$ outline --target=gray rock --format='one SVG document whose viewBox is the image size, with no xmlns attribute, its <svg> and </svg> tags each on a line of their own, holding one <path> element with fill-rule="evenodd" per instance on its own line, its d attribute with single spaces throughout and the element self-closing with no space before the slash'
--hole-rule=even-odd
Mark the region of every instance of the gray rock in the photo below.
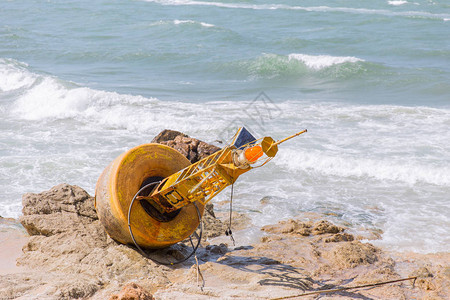
<svg viewBox="0 0 450 300">
<path fill-rule="evenodd" d="M 172 130 L 165 129 L 155 137 L 152 141 L 152 143 L 157 143 L 166 145 L 175 149 L 181 153 L 193 163 L 194 163 L 220 150 L 220 148 L 188 136 L 180 132 Z"/>
</svg>

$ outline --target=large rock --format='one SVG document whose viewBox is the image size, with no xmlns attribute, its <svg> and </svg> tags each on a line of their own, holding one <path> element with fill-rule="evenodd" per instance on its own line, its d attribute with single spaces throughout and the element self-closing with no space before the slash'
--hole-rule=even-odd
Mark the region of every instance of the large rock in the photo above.
<svg viewBox="0 0 450 300">
<path fill-rule="evenodd" d="M 77 186 L 73 186 L 66 184 L 60 184 L 47 191 L 43 192 L 39 194 L 29 193 L 24 194 L 22 199 L 23 205 L 23 216 L 20 217 L 20 221 L 30 235 L 41 235 L 48 236 L 72 230 L 77 227 L 80 220 L 93 221 L 98 219 L 94 207 L 94 198 L 81 188 Z"/>
<path fill-rule="evenodd" d="M 47 191 L 37 194 L 24 194 L 23 199 L 23 215 L 19 220 L 31 236 L 23 248 L 23 254 L 18 260 L 18 264 L 33 269 L 43 270 L 47 277 L 42 277 L 40 284 L 46 286 L 48 298 L 67 299 L 91 297 L 107 283 L 114 279 L 114 284 L 108 286 L 112 292 L 117 290 L 120 286 L 136 276 L 149 278 L 152 285 L 163 285 L 168 282 L 163 273 L 154 263 L 127 246 L 118 244 L 108 237 L 96 215 L 93 198 L 85 191 L 79 187 L 66 184 L 60 184 Z M 19 296 L 33 295 L 32 291 L 25 290 L 20 292 Z"/>
<path fill-rule="evenodd" d="M 158 143 L 166 145 L 175 149 L 181 153 L 191 161 L 192 164 L 220 150 L 220 148 L 197 139 L 192 138 L 187 135 L 177 131 L 165 129 L 155 137 L 152 141 L 152 143 Z"/>
<path fill-rule="evenodd" d="M 367 243 L 362 243 L 358 241 L 352 241 L 354 242 L 345 243 L 336 247 L 336 248 L 332 250 L 329 256 L 332 259 L 342 268 L 354 268 L 360 265 L 368 265 L 373 264 L 379 260 L 380 254 L 380 249 L 375 247 L 371 244 Z"/>
<path fill-rule="evenodd" d="M 96 213 L 93 209 L 94 199 L 84 190 L 77 186 L 71 186 L 67 184 L 61 184 L 56 186 L 50 190 L 39 194 L 28 193 L 23 196 L 23 207 L 22 211 L 24 215 L 45 214 L 50 214 L 58 212 L 66 212 L 75 213 L 78 215 L 97 219 Z"/>
<path fill-rule="evenodd" d="M 335 225 L 325 220 L 321 220 L 315 223 L 310 222 L 304 222 L 297 220 L 290 219 L 285 221 L 281 221 L 276 225 L 268 225 L 263 227 L 262 230 L 267 232 L 274 233 L 278 233 L 299 235 L 304 236 L 317 235 L 334 234 L 338 234 L 344 231 L 344 228 Z M 346 234 L 347 240 L 352 235 Z M 336 237 L 336 241 L 343 238 Z M 353 240 L 353 237 L 350 238 Z"/>
<path fill-rule="evenodd" d="M 18 260 L 19 265 L 39 270 L 41 274 L 33 285 L 27 285 L 22 282 L 28 279 L 13 277 L 10 282 L 16 281 L 21 284 L 5 290 L 3 295 L 0 283 L 0 297 L 31 297 L 38 286 L 46 286 L 46 296 L 53 299 L 63 299 L 86 298 L 95 296 L 100 299 L 106 297 L 104 290 L 109 291 L 109 295 L 118 292 L 120 287 L 132 280 L 140 285 L 145 290 L 157 289 L 165 286 L 170 283 L 166 275 L 168 268 L 157 264 L 142 255 L 133 248 L 119 244 L 109 238 L 100 222 L 96 216 L 93 197 L 79 187 L 66 184 L 60 184 L 47 191 L 37 194 L 28 193 L 23 196 L 23 215 L 19 220 L 31 236 L 23 248 L 23 254 Z M 224 227 L 221 221 L 208 215 L 204 219 L 206 237 L 216 236 L 224 233 Z M 104 293 L 98 296 L 100 290 Z"/>
<path fill-rule="evenodd" d="M 138 285 L 134 283 L 129 283 L 124 286 L 119 294 L 111 296 L 110 300 L 154 300 L 154 297 L 147 291 Z"/>
</svg>

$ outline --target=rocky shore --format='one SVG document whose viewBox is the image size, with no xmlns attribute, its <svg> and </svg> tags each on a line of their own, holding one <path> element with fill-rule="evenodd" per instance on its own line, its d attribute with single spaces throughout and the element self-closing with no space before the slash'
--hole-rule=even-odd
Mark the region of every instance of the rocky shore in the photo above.
<svg viewBox="0 0 450 300">
<path fill-rule="evenodd" d="M 204 216 L 204 238 L 196 256 L 179 265 L 169 266 L 160 265 L 143 256 L 132 247 L 116 243 L 105 232 L 96 215 L 93 197 L 81 188 L 67 184 L 61 184 L 38 194 L 28 193 L 23 196 L 23 214 L 19 221 L 0 218 L 2 226 L 0 230 L 0 299 L 272 299 L 300 295 L 308 293 L 396 280 L 409 277 L 416 277 L 416 281 L 410 280 L 372 287 L 344 290 L 320 294 L 320 298 L 353 299 L 450 299 L 450 253 L 432 254 L 392 253 L 360 241 L 360 237 L 352 235 L 347 229 L 330 223 L 322 216 L 310 214 L 261 228 L 264 234 L 259 243 L 234 247 L 225 233 L 226 226 L 224 219 L 213 217 L 213 205 Z M 167 132 L 159 135 L 154 141 L 165 143 L 175 148 L 194 161 L 217 150 L 212 146 L 179 133 Z M 239 236 L 239 230 L 253 225 L 244 215 L 236 215 L 235 237 Z M 304 299 L 316 299 L 318 294 L 300 297 Z"/>
</svg>

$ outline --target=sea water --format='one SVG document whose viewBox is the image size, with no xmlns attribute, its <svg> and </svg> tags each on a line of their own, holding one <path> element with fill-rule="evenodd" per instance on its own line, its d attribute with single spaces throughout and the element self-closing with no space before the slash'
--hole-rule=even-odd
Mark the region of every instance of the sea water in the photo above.
<svg viewBox="0 0 450 300">
<path fill-rule="evenodd" d="M 248 214 L 256 227 L 310 212 L 326 215 L 333 222 L 344 223 L 356 232 L 368 229 L 382 232 L 378 245 L 401 251 L 433 252 L 448 251 L 450 234 L 450 2 L 442 0 L 375 1 L 271 0 L 245 1 L 230 0 L 212 1 L 158 0 L 139 1 L 56 1 L 19 0 L 0 2 L 0 216 L 17 218 L 21 213 L 21 195 L 27 192 L 40 192 L 63 182 L 81 186 L 93 196 L 98 175 L 114 158 L 131 147 L 148 142 L 163 129 L 170 128 L 222 147 L 238 127 L 245 126 L 258 137 L 267 135 L 280 139 L 306 128 L 307 133 L 281 145 L 277 157 L 266 166 L 243 175 L 235 186 L 234 210 Z M 215 199 L 219 203 L 229 199 L 229 189 Z"/>
</svg>

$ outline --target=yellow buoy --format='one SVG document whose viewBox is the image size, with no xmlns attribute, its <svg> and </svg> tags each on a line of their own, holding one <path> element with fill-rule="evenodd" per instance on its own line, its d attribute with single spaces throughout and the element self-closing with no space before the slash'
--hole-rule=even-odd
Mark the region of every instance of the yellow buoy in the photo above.
<svg viewBox="0 0 450 300">
<path fill-rule="evenodd" d="M 158 182 L 163 179 L 190 165 L 190 161 L 177 151 L 167 146 L 159 144 L 144 144 L 129 150 L 117 157 L 103 172 L 97 182 L 95 200 L 97 213 L 108 234 L 115 240 L 124 244 L 133 244 L 128 227 L 128 213 L 131 202 L 137 192 L 144 186 L 152 182 Z M 162 248 L 172 245 L 185 239 L 191 235 L 199 225 L 199 219 L 203 214 L 204 206 L 200 203 L 195 203 L 200 211 L 191 203 L 171 213 L 157 211 L 152 205 L 145 200 L 134 202 L 130 217 L 130 224 L 136 243 L 145 248 Z"/>
<path fill-rule="evenodd" d="M 167 146 L 159 144 L 145 144 L 134 148 L 120 155 L 104 170 L 97 182 L 96 189 L 95 204 L 99 218 L 109 235 L 118 242 L 125 244 L 133 244 L 138 248 L 162 248 L 170 246 L 186 239 L 197 229 L 203 214 L 205 204 L 228 186 L 232 185 L 240 175 L 254 168 L 262 166 L 272 159 L 278 151 L 278 145 L 305 132 L 304 130 L 277 142 L 270 137 L 266 137 L 257 140 L 242 126 L 234 136 L 231 143 L 220 150 L 192 164 L 179 152 Z M 194 253 L 202 238 L 198 237 L 198 245 L 193 247 L 193 251 L 187 258 Z"/>
</svg>

